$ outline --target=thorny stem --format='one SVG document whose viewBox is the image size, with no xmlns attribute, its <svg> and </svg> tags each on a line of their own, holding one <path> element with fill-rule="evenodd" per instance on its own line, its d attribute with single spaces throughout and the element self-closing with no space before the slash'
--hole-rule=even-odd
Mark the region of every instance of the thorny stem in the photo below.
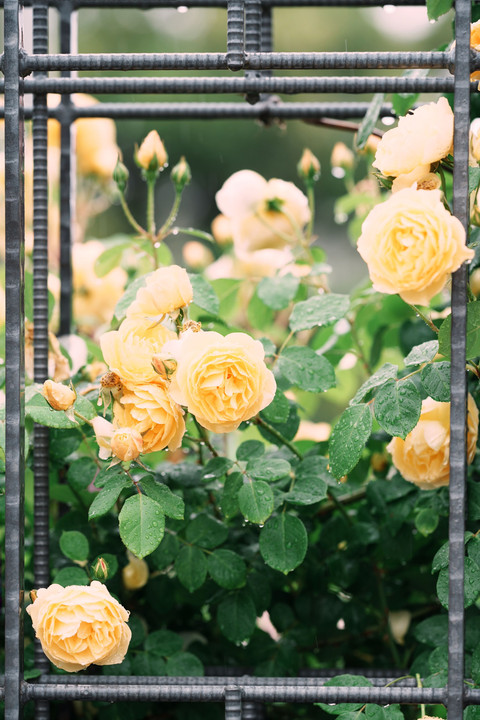
<svg viewBox="0 0 480 720">
<path fill-rule="evenodd" d="M 373 371 L 368 360 L 366 356 L 360 339 L 358 335 L 355 327 L 354 320 L 349 319 L 350 331 L 353 341 L 356 347 L 356 351 L 358 356 L 362 362 L 365 369 L 368 375 L 373 374 Z"/>
<path fill-rule="evenodd" d="M 310 218 L 306 230 L 306 237 L 309 242 L 312 236 L 314 223 L 315 213 L 315 199 L 314 186 L 312 182 L 307 183 L 307 192 L 308 204 L 310 211 Z"/>
<path fill-rule="evenodd" d="M 343 506 L 351 504 L 365 497 L 366 493 L 366 487 L 363 487 L 358 490 L 350 494 L 341 496 L 336 498 L 337 503 L 341 504 L 343 508 Z M 330 501 L 322 505 L 317 514 L 322 515 L 326 514 L 332 510 L 337 506 L 331 499 Z"/>
<path fill-rule="evenodd" d="M 326 118 L 317 118 L 315 119 L 308 119 L 303 122 L 310 124 L 328 127 L 349 132 L 358 132 L 361 124 L 345 121 L 328 119 Z M 370 134 L 380 138 L 384 135 L 383 131 L 373 128 Z"/>
<path fill-rule="evenodd" d="M 169 214 L 167 218 L 156 237 L 156 242 L 161 242 L 164 238 L 169 232 L 173 223 L 176 219 L 178 212 L 181 200 L 182 194 L 182 190 L 176 190 L 176 193 L 173 205 Z"/>
<path fill-rule="evenodd" d="M 417 685 L 418 689 L 423 687 L 420 675 L 419 673 L 416 673 L 415 677 L 416 677 Z M 426 713 L 426 711 L 425 704 L 421 704 L 420 706 L 421 718 L 425 717 Z"/>
<path fill-rule="evenodd" d="M 155 189 L 156 179 L 150 179 L 147 182 L 147 222 L 148 234 L 152 247 L 152 254 L 155 270 L 159 266 L 157 249 L 156 245 L 157 241 L 156 235 L 155 214 Z"/>
<path fill-rule="evenodd" d="M 133 477 L 128 469 L 124 468 L 123 467 L 124 471 L 131 481 L 135 487 L 136 490 L 138 494 L 142 495 L 140 488 L 139 489 L 139 484 Z"/>
<path fill-rule="evenodd" d="M 267 422 L 261 417 L 257 416 L 254 421 L 254 423 L 263 427 L 267 430 L 286 447 L 290 449 L 300 460 L 303 459 L 302 453 L 297 449 L 293 443 L 288 440 L 275 428 Z"/>
<path fill-rule="evenodd" d="M 416 315 L 422 319 L 427 325 L 431 329 L 438 335 L 439 329 L 435 325 L 431 319 L 425 314 L 417 306 L 407 302 L 406 304 L 414 311 Z"/>
<path fill-rule="evenodd" d="M 130 224 L 141 237 L 145 237 L 147 234 L 144 228 L 142 228 L 140 224 L 136 221 L 131 212 L 127 204 L 123 193 L 120 193 L 120 199 L 122 208 L 127 219 Z"/>
<path fill-rule="evenodd" d="M 209 437 L 207 430 L 200 425 L 196 418 L 193 418 L 196 426 L 199 432 L 200 438 L 200 443 L 203 443 L 210 451 L 214 457 L 219 457 L 218 453 L 211 443 Z"/>
</svg>

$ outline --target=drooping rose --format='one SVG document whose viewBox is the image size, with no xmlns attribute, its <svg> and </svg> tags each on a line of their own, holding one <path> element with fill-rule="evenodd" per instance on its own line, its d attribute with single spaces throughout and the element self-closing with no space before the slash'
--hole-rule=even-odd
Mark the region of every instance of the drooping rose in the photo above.
<svg viewBox="0 0 480 720">
<path fill-rule="evenodd" d="M 152 320 L 159 318 L 167 314 L 176 312 L 181 308 L 188 306 L 193 300 L 193 289 L 186 270 L 176 265 L 159 268 L 146 278 L 146 286 L 139 289 L 133 302 L 127 310 L 127 318 L 140 317 Z"/>
<path fill-rule="evenodd" d="M 453 143 L 454 115 L 446 98 L 441 97 L 436 103 L 432 102 L 421 106 L 409 114 L 400 119 L 397 127 L 386 132 L 379 143 L 373 164 L 383 175 L 396 177 L 400 175 L 409 173 L 420 165 L 429 165 L 442 159 L 450 153 Z"/>
<path fill-rule="evenodd" d="M 65 411 L 71 407 L 75 401 L 76 397 L 76 392 L 69 387 L 61 383 L 55 382 L 49 379 L 45 381 L 43 385 L 42 394 L 50 405 L 55 410 L 61 410 Z"/>
<path fill-rule="evenodd" d="M 224 433 L 236 429 L 242 421 L 250 419 L 271 402 L 275 394 L 276 384 L 273 374 L 266 366 L 264 360 L 264 350 L 262 344 L 244 333 L 231 333 L 225 337 L 215 332 L 197 332 L 187 331 L 177 340 L 171 341 L 164 346 L 163 353 L 170 353 L 177 362 L 177 369 L 173 375 L 169 390 L 172 397 L 178 404 L 186 407 L 204 427 L 218 433 Z"/>
<path fill-rule="evenodd" d="M 393 464 L 406 480 L 413 483 L 422 489 L 428 490 L 444 486 L 449 484 L 450 468 L 449 462 L 450 440 L 450 402 L 437 402 L 429 397 L 422 402 L 422 410 L 418 423 L 405 439 L 394 437 L 386 448 L 392 455 Z M 468 400 L 468 425 L 467 460 L 470 465 L 475 455 L 478 432 L 479 411 L 473 398 L 469 393 Z"/>
<path fill-rule="evenodd" d="M 104 584 L 94 580 L 89 586 L 74 585 L 66 587 L 56 584 L 37 590 L 35 602 L 27 607 L 36 636 L 40 640 L 44 653 L 54 665 L 69 672 L 76 672 L 87 667 L 91 664 L 104 665 L 118 664 L 122 662 L 127 651 L 131 636 L 131 631 L 127 624 L 129 614 L 118 601 L 113 598 Z"/>
<path fill-rule="evenodd" d="M 277 179 L 266 180 L 258 173 L 248 170 L 243 170 L 233 174 L 216 194 L 217 207 L 231 222 L 232 232 L 235 245 L 239 245 L 244 251 L 249 252 L 266 248 L 282 249 L 287 245 L 296 245 L 304 227 L 311 217 L 307 197 L 292 183 Z"/>
<path fill-rule="evenodd" d="M 440 190 L 429 191 L 406 188 L 395 193 L 386 201 L 375 206 L 364 221 L 357 248 L 368 266 L 370 277 L 376 290 L 389 294 L 397 293 L 408 303 L 426 305 L 444 286 L 451 273 L 458 269 L 463 262 L 473 258 L 474 252 L 465 246 L 465 232 L 459 220 L 450 214 L 442 204 Z"/>
<path fill-rule="evenodd" d="M 164 449 L 175 450 L 181 445 L 182 438 L 185 432 L 185 424 L 181 407 L 171 397 L 164 384 L 157 384 L 132 385 L 114 405 L 114 424 L 119 427 L 132 427 L 141 434 L 143 442 L 143 453 L 149 453 L 159 451 Z"/>
</svg>

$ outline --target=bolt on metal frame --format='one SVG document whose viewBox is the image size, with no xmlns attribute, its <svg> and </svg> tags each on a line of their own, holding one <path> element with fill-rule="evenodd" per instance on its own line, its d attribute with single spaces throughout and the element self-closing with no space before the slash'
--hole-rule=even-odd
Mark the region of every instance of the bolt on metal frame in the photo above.
<svg viewBox="0 0 480 720">
<path fill-rule="evenodd" d="M 226 675 L 201 678 L 49 676 L 49 664 L 40 649 L 35 659 L 43 674 L 36 683 L 23 680 L 23 641 L 24 445 L 24 309 L 23 126 L 25 116 L 33 119 L 34 167 L 34 380 L 41 383 L 47 377 L 48 345 L 47 237 L 48 217 L 47 119 L 52 115 L 61 122 L 61 334 L 69 333 L 71 322 L 71 232 L 74 190 L 71 127 L 78 117 L 145 118 L 261 118 L 361 118 L 369 105 L 363 102 L 300 102 L 282 100 L 270 93 L 454 92 L 455 128 L 454 213 L 468 228 L 468 134 L 472 70 L 480 67 L 476 54 L 470 51 L 470 0 L 456 0 L 456 49 L 443 52 L 315 52 L 281 53 L 272 51 L 271 13 L 274 7 L 380 7 L 385 0 L 187 0 L 189 7 L 219 7 L 227 9 L 226 53 L 75 54 L 75 11 L 81 8 L 178 8 L 186 3 L 181 0 L 3 0 L 5 49 L 0 64 L 4 76 L 0 89 L 4 94 L 5 140 L 6 316 L 6 387 L 5 676 L 0 695 L 5 701 L 5 720 L 18 720 L 26 700 L 36 701 L 36 719 L 47 720 L 50 700 L 223 702 L 227 720 L 247 720 L 261 717 L 261 704 L 272 702 L 310 703 L 314 702 L 443 703 L 448 707 L 448 720 L 461 720 L 465 705 L 480 705 L 480 691 L 464 686 L 464 616 L 463 601 L 466 456 L 466 267 L 459 269 L 452 278 L 452 349 L 451 422 L 449 650 L 448 683 L 446 688 L 418 688 L 408 680 L 384 687 L 392 677 L 374 676 L 373 687 L 324 687 L 324 681 L 336 672 L 323 671 L 322 677 L 262 678 Z M 49 584 L 49 558 L 48 429 L 35 427 L 35 498 L 34 561 L 35 584 L 38 588 Z M 75 107 L 72 92 L 109 93 L 246 94 L 246 102 L 110 102 L 87 108 Z M 444 68 L 453 76 L 429 78 L 385 77 L 275 77 L 272 70 Z M 190 77 L 102 77 L 76 78 L 75 71 L 152 70 L 192 70 Z M 26 54 L 21 45 L 21 8 L 33 6 L 33 54 Z M 48 7 L 57 8 L 60 18 L 60 54 L 48 54 Z M 205 70 L 243 71 L 243 75 L 202 78 L 194 72 Z M 47 109 L 47 94 L 62 93 L 61 103 L 53 112 Z M 33 108 L 24 111 L 23 94 L 33 95 Z M 395 0 L 395 5 L 424 5 L 423 0 Z M 61 78 L 49 78 L 48 71 L 61 70 Z M 381 115 L 393 115 L 391 108 L 385 104 Z"/>
</svg>

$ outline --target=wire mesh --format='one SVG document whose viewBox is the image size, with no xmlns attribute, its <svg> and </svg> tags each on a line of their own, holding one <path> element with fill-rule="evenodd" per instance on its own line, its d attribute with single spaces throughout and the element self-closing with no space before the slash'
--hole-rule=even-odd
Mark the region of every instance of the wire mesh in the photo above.
<svg viewBox="0 0 480 720">
<path fill-rule="evenodd" d="M 480 690 L 464 688 L 464 617 L 463 604 L 466 410 L 465 343 L 466 270 L 461 268 L 453 278 L 452 315 L 452 394 L 450 516 L 449 674 L 447 688 L 419 688 L 409 679 L 384 688 L 395 677 L 378 675 L 370 688 L 324 686 L 331 672 L 320 677 L 262 678 L 229 675 L 200 678 L 124 677 L 49 677 L 48 663 L 40 653 L 36 663 L 43 673 L 38 682 L 24 682 L 22 618 L 24 516 L 23 511 L 24 483 L 24 271 L 23 190 L 21 173 L 23 148 L 23 92 L 33 98 L 26 115 L 33 118 L 34 166 L 34 265 L 35 382 L 47 378 L 48 350 L 48 291 L 47 287 L 48 213 L 47 118 L 54 115 L 61 122 L 61 334 L 69 333 L 71 322 L 72 273 L 70 247 L 75 174 L 72 156 L 72 122 L 79 117 L 144 118 L 310 118 L 347 118 L 364 116 L 369 104 L 362 102 L 287 102 L 271 94 L 403 92 L 455 92 L 455 146 L 454 213 L 468 227 L 468 140 L 470 92 L 477 86 L 469 81 L 471 70 L 480 67 L 478 56 L 469 49 L 470 3 L 466 0 L 456 2 L 456 50 L 439 52 L 338 53 L 272 52 L 271 9 L 275 7 L 372 7 L 385 4 L 381 0 L 189 0 L 188 6 L 227 8 L 226 53 L 76 54 L 74 11 L 80 8 L 173 8 L 184 5 L 184 0 L 29 0 L 3 1 L 5 49 L 2 58 L 5 127 L 6 321 L 6 501 L 5 634 L 6 668 L 0 696 L 5 698 L 6 720 L 20 719 L 25 701 L 36 700 L 36 718 L 49 718 L 49 701 L 81 699 L 115 701 L 223 702 L 227 720 L 261 718 L 263 702 L 306 702 L 441 703 L 447 705 L 449 720 L 461 720 L 464 704 L 480 704 Z M 37 586 L 48 585 L 48 431 L 38 426 L 35 436 L 35 581 Z M 76 107 L 70 95 L 78 92 L 109 93 L 244 94 L 246 102 L 109 102 L 86 108 Z M 273 77 L 272 70 L 379 69 L 434 68 L 447 70 L 454 75 L 429 78 L 397 77 Z M 176 70 L 245 72 L 243 76 L 209 77 L 74 77 L 78 71 Z M 21 46 L 20 9 L 33 5 L 33 55 L 26 54 Z M 60 15 L 60 54 L 48 54 L 48 7 L 56 8 Z M 47 93 L 62 93 L 61 105 L 53 112 L 47 109 Z M 424 5 L 423 0 L 397 0 L 394 5 Z M 383 105 L 381 115 L 393 115 L 390 105 Z M 61 71 L 61 77 L 48 77 L 49 71 Z"/>
</svg>

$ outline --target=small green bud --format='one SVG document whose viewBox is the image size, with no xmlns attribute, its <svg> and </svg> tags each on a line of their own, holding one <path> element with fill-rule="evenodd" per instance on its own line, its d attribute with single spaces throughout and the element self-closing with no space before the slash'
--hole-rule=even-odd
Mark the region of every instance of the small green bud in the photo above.
<svg viewBox="0 0 480 720">
<path fill-rule="evenodd" d="M 191 179 L 191 171 L 189 166 L 184 156 L 182 156 L 180 160 L 172 169 L 171 174 L 171 178 L 177 190 L 177 191 L 181 191 L 186 185 L 190 183 Z"/>
<path fill-rule="evenodd" d="M 129 176 L 129 172 L 126 166 L 118 158 L 113 174 L 113 179 L 121 193 L 125 191 Z"/>
<path fill-rule="evenodd" d="M 94 566 L 92 566 L 92 571 L 94 576 L 96 580 L 98 580 L 102 582 L 107 580 L 108 576 L 108 566 L 105 560 L 101 557 L 99 557 L 96 562 Z"/>
</svg>

